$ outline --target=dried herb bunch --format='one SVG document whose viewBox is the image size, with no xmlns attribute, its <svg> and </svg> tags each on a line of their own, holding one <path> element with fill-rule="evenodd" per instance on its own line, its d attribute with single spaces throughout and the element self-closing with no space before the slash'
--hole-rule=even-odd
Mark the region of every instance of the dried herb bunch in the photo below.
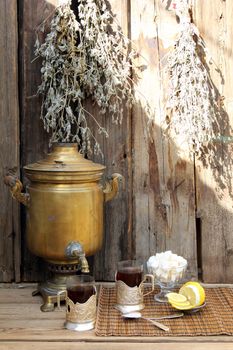
<svg viewBox="0 0 233 350">
<path fill-rule="evenodd" d="M 206 49 L 196 26 L 191 21 L 188 4 L 187 0 L 180 0 L 179 4 L 176 8 L 176 13 L 180 19 L 180 32 L 173 49 L 169 53 L 166 66 L 169 78 L 169 84 L 166 102 L 166 132 L 179 144 L 187 145 L 188 149 L 192 153 L 200 154 L 202 147 L 215 137 L 214 126 L 216 122 L 216 108 L 214 107 L 216 103 L 215 93 L 203 56 L 200 52 L 204 53 Z"/>
<path fill-rule="evenodd" d="M 120 123 L 123 116 L 122 104 L 125 99 L 129 105 L 133 100 L 130 79 L 131 69 L 130 56 L 127 52 L 128 46 L 128 40 L 124 36 L 119 28 L 113 27 L 113 18 L 104 0 L 76 0 L 75 4 L 77 12 L 76 17 L 70 6 L 70 0 L 56 9 L 50 24 L 50 31 L 42 44 L 36 39 L 36 56 L 42 58 L 42 66 L 41 70 L 42 80 L 38 90 L 43 96 L 41 115 L 46 130 L 51 133 L 50 143 L 57 142 L 77 142 L 83 153 L 91 152 L 93 143 L 95 153 L 101 153 L 100 147 L 88 124 L 89 118 L 93 118 L 99 133 L 108 136 L 107 131 L 98 123 L 97 119 L 84 108 L 84 101 L 90 97 L 98 105 L 100 113 L 109 115 L 115 123 Z M 43 31 L 44 23 L 38 28 Z"/>
</svg>

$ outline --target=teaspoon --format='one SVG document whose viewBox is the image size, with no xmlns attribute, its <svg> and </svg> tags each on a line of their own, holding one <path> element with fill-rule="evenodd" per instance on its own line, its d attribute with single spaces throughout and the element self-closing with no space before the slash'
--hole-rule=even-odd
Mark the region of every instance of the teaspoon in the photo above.
<svg viewBox="0 0 233 350">
<path fill-rule="evenodd" d="M 134 319 L 141 318 L 151 323 L 157 327 L 165 331 L 169 331 L 170 330 L 169 327 L 168 327 L 161 323 L 156 321 L 157 320 L 151 320 L 153 319 L 143 317 L 141 313 L 139 312 L 130 312 L 132 313 L 122 314 L 122 317 L 130 319 Z"/>
</svg>

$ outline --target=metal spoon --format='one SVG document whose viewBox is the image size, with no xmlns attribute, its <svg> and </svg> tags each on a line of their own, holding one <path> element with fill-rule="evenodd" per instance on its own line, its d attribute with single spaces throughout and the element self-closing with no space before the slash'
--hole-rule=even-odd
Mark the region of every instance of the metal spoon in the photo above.
<svg viewBox="0 0 233 350">
<path fill-rule="evenodd" d="M 173 313 L 173 314 L 153 317 L 147 317 L 147 319 L 154 320 L 170 319 L 183 317 L 184 316 L 184 312 L 179 312 L 181 313 Z M 132 315 L 136 314 L 136 316 L 135 318 L 139 318 L 139 316 L 137 316 L 137 314 L 141 314 L 142 313 L 135 311 L 137 312 L 122 313 L 122 317 L 123 315 L 127 318 L 126 316 L 129 315 L 128 319 L 129 318 L 133 318 L 135 317 Z"/>
<path fill-rule="evenodd" d="M 169 315 L 163 315 L 152 317 L 146 317 L 149 318 L 152 320 L 170 319 L 177 318 L 184 316 L 184 312 L 182 310 L 181 312 L 173 313 Z M 121 314 L 121 315 L 125 315 L 125 318 L 127 314 L 133 314 L 137 313 L 142 314 L 138 311 L 140 310 L 126 311 L 124 310 L 126 309 L 121 308 L 120 305 L 114 305 L 114 308 L 122 313 Z M 133 318 L 132 316 L 131 318 Z"/>
<path fill-rule="evenodd" d="M 178 313 L 176 313 L 168 315 L 161 316 L 155 317 L 147 317 L 151 320 L 157 320 L 168 319 L 179 318 L 184 316 L 184 313 L 182 312 Z"/>
<path fill-rule="evenodd" d="M 195 313 L 199 311 L 206 306 L 206 302 L 203 303 L 203 304 L 192 309 L 184 310 L 182 311 L 186 314 L 191 314 Z"/>
<path fill-rule="evenodd" d="M 127 318 L 135 319 L 137 318 L 141 318 L 151 323 L 157 327 L 165 331 L 169 331 L 170 330 L 169 327 L 168 327 L 161 323 L 156 321 L 149 318 L 147 318 L 143 317 L 141 313 L 139 312 L 130 312 L 132 313 L 122 314 L 122 317 Z"/>
</svg>

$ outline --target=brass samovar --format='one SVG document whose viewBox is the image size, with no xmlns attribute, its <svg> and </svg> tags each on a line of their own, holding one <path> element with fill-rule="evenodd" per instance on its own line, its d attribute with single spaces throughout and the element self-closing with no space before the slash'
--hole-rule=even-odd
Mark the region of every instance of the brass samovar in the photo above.
<svg viewBox="0 0 233 350">
<path fill-rule="evenodd" d="M 46 260 L 50 270 L 54 273 L 52 279 L 40 284 L 34 294 L 41 293 L 45 303 L 40 307 L 44 311 L 54 310 L 54 305 L 57 301 L 57 293 L 65 289 L 67 275 L 73 274 L 80 270 L 85 273 L 89 272 L 86 256 L 91 256 L 101 249 L 103 238 L 103 207 L 105 202 L 113 198 L 118 193 L 118 182 L 123 178 L 118 174 L 113 174 L 111 179 L 104 189 L 100 183 L 105 166 L 98 164 L 86 159 L 78 152 L 77 144 L 54 144 L 52 151 L 42 160 L 24 167 L 26 176 L 31 181 L 26 193 L 22 193 L 22 183 L 16 178 L 10 175 L 6 175 L 5 182 L 11 189 L 12 196 L 27 207 L 26 228 L 27 246 L 32 253 Z"/>
</svg>

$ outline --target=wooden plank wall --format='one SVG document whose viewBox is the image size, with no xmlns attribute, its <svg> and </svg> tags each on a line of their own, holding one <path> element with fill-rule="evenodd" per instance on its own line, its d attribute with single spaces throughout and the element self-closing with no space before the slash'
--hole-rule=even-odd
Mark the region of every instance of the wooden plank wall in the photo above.
<svg viewBox="0 0 233 350">
<path fill-rule="evenodd" d="M 198 27 L 205 41 L 214 62 L 210 67 L 210 73 L 219 98 L 223 97 L 224 106 L 220 109 L 220 116 L 219 121 L 221 137 L 217 140 L 213 140 L 212 148 L 215 155 L 213 161 L 204 167 L 202 162 L 197 162 L 196 172 L 197 204 L 197 213 L 200 218 L 201 230 L 201 248 L 203 279 L 208 282 L 218 281 L 223 282 L 233 281 L 233 237 L 232 233 L 233 213 L 232 173 L 233 175 L 232 158 L 232 138 L 233 116 L 233 77 L 231 73 L 233 69 L 232 41 L 233 29 L 232 21 L 233 11 L 233 6 L 232 2 L 226 1 L 215 1 L 211 2 L 211 6 L 205 1 L 197 0 L 194 13 L 194 17 L 197 22 Z"/>
<path fill-rule="evenodd" d="M 139 94 L 139 102 L 133 112 L 133 126 L 134 171 L 133 182 L 134 210 L 135 217 L 134 224 L 134 230 L 136 245 L 136 255 L 144 260 L 149 256 L 159 251 L 170 250 L 187 258 L 189 262 L 191 275 L 195 276 L 197 271 L 196 259 L 195 206 L 194 175 L 193 163 L 187 160 L 187 154 L 178 155 L 177 146 L 171 141 L 166 140 L 161 129 L 161 108 L 162 70 L 161 61 L 166 52 L 163 41 L 165 34 L 163 30 L 164 19 L 171 24 L 174 31 L 177 26 L 174 15 L 170 15 L 160 3 L 152 0 L 144 1 L 131 1 L 131 10 L 132 38 L 141 56 L 139 64 L 146 62 L 148 67 L 144 71 L 138 84 Z M 147 130 L 148 120 L 144 110 L 146 96 L 154 112 L 153 123 L 149 136 Z"/>
<path fill-rule="evenodd" d="M 120 260 L 133 258 L 132 239 L 132 161 L 131 134 L 131 112 L 125 108 L 124 117 L 121 125 L 113 125 L 111 119 L 106 117 L 101 119 L 101 125 L 105 126 L 109 134 L 109 138 L 100 140 L 101 148 L 103 150 L 104 158 L 94 157 L 94 161 L 106 164 L 106 177 L 114 173 L 120 173 L 124 178 L 121 188 L 117 197 L 105 204 L 105 235 L 103 247 L 99 253 L 95 256 L 93 261 L 95 278 L 99 280 L 113 280 L 117 262 Z M 112 13 L 116 15 L 113 26 L 120 26 L 125 36 L 128 36 L 129 12 L 129 1 L 125 0 L 110 0 L 109 3 L 111 7 Z M 99 140 L 98 133 L 95 137 Z M 96 112 L 92 110 L 92 113 Z"/>
<path fill-rule="evenodd" d="M 8 171 L 19 175 L 20 170 L 19 165 L 19 119 L 18 96 L 18 60 L 17 47 L 18 43 L 17 4 L 17 0 L 2 0 L 0 3 L 0 62 L 0 147 L 0 234 L 0 281 L 7 282 L 14 280 L 19 281 L 20 277 L 20 254 L 21 250 L 20 237 L 19 214 L 19 205 L 12 201 L 8 188 L 3 184 L 3 178 Z"/>
<path fill-rule="evenodd" d="M 207 1 L 193 0 L 193 17 L 224 79 L 216 70 L 214 64 L 210 68 L 211 76 L 220 98 L 223 94 L 225 98 L 225 109 L 221 108 L 221 139 L 213 142 L 213 146 L 216 156 L 214 163 L 205 165 L 197 159 L 191 159 L 186 152 L 179 153 L 177 144 L 164 138 L 161 127 L 163 63 L 163 59 L 168 51 L 167 44 L 177 29 L 178 25 L 174 14 L 165 8 L 171 1 L 149 0 L 110 0 L 109 2 L 125 34 L 132 38 L 132 44 L 140 54 L 133 64 L 147 66 L 141 73 L 138 85 L 135 89 L 137 102 L 131 111 L 126 111 L 122 127 L 114 127 L 106 117 L 100 121 L 109 129 L 110 139 L 100 140 L 105 156 L 104 160 L 95 157 L 94 160 L 106 164 L 106 176 L 117 171 L 125 176 L 125 186 L 116 199 L 106 204 L 105 217 L 105 238 L 103 248 L 91 261 L 94 267 L 94 273 L 97 280 L 113 280 L 117 260 L 128 258 L 140 258 L 144 260 L 157 252 L 169 249 L 188 258 L 190 276 L 197 277 L 199 267 L 199 275 L 205 282 L 233 282 L 233 240 L 231 232 L 233 220 L 232 212 L 231 169 L 228 160 L 231 156 L 231 131 L 233 107 L 231 94 L 233 81 L 230 73 L 232 69 L 232 50 L 231 45 L 233 4 L 225 1 L 213 0 L 210 7 Z M 1 2 L 1 33 L 5 33 L 0 39 L 1 47 L 11 34 L 13 48 L 7 48 L 11 52 L 0 58 L 3 61 L 0 88 L 5 100 L 1 105 L 1 124 L 0 133 L 5 136 L 8 131 L 9 138 L 1 138 L 3 152 L 1 157 L 2 169 L 17 167 L 19 163 L 18 124 L 18 105 L 20 106 L 21 148 L 21 166 L 35 161 L 44 156 L 48 149 L 48 140 L 38 117 L 40 112 L 40 99 L 35 95 L 40 79 L 40 61 L 31 62 L 34 56 L 35 29 L 53 10 L 59 0 L 26 0 L 18 2 L 19 46 L 19 105 L 17 101 L 17 10 L 16 1 Z M 6 188 L 2 189 L 4 196 L 0 214 L 0 237 L 7 247 L 0 246 L 0 281 L 20 280 L 33 281 L 44 279 L 44 263 L 29 253 L 25 243 L 25 227 L 22 225 L 22 249 L 19 238 L 14 240 L 8 232 L 19 232 L 19 228 L 16 224 L 16 231 L 12 231 L 12 217 L 14 223 L 19 223 L 18 206 L 12 202 Z M 145 103 L 147 99 L 153 112 L 152 125 L 149 132 Z M 12 78 L 11 95 L 5 93 L 6 71 Z M 12 11 L 10 25 L 5 26 L 6 11 Z M 10 72 L 5 60 L 9 61 L 9 56 L 12 61 Z M 25 222 L 25 212 L 22 207 L 22 221 Z M 5 158 L 6 151 L 11 155 L 10 160 Z M 6 112 L 9 116 L 4 125 Z M 26 185 L 27 181 L 23 176 L 23 180 Z M 21 276 L 19 270 L 21 260 Z M 8 253 L 3 255 L 3 249 Z"/>
<path fill-rule="evenodd" d="M 40 114 L 40 107 L 41 99 L 36 95 L 38 86 L 40 83 L 40 70 L 41 64 L 40 60 L 35 60 L 34 50 L 35 38 L 35 31 L 39 24 L 51 14 L 58 2 L 55 0 L 48 1 L 42 0 L 27 0 L 23 1 L 19 1 L 19 26 L 20 30 L 19 37 L 20 42 L 19 49 L 20 85 L 20 101 L 21 123 L 21 169 L 25 165 L 36 161 L 44 157 L 48 150 L 48 137 L 39 118 Z M 29 281 L 42 280 L 45 276 L 45 265 L 42 260 L 36 257 L 29 252 L 26 245 L 25 228 L 25 219 L 26 211 L 22 206 L 22 280 Z M 22 181 L 26 187 L 27 181 L 22 170 Z"/>
</svg>

